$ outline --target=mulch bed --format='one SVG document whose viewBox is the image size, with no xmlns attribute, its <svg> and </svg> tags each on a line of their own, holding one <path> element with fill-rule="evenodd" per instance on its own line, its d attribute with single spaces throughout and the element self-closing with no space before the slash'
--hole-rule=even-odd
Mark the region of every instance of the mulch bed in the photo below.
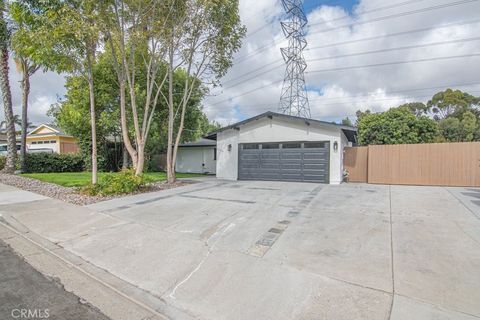
<svg viewBox="0 0 480 320">
<path fill-rule="evenodd" d="M 0 173 L 0 183 L 18 188 L 24 190 L 40 194 L 47 197 L 54 198 L 70 203 L 78 205 L 87 205 L 102 201 L 108 200 L 121 197 L 126 195 L 108 196 L 89 196 L 81 193 L 75 188 L 64 187 L 59 185 L 17 175 L 11 175 Z M 174 188 L 188 184 L 188 182 L 182 181 L 178 181 L 172 184 L 168 184 L 165 182 L 159 182 L 153 183 L 133 194 L 137 194 L 165 190 Z"/>
</svg>

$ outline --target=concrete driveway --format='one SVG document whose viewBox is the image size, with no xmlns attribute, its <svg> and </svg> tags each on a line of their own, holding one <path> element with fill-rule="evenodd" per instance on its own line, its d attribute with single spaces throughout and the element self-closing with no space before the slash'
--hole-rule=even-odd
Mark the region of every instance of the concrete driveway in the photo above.
<svg viewBox="0 0 480 320">
<path fill-rule="evenodd" d="M 141 290 L 145 301 L 154 298 L 161 302 L 157 309 L 172 319 L 470 319 L 480 319 L 480 213 L 467 194 L 478 193 L 477 189 L 343 184 L 338 186 L 296 183 L 268 182 L 230 182 L 210 180 L 204 182 L 162 192 L 132 196 L 84 207 L 76 207 L 52 199 L 12 202 L 0 205 L 4 217 L 18 228 L 25 228 Z"/>
</svg>

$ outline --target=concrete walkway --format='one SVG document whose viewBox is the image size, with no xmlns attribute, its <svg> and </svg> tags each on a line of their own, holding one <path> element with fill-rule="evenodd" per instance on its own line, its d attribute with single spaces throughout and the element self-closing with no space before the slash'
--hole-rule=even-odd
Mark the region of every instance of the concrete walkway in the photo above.
<svg viewBox="0 0 480 320">
<path fill-rule="evenodd" d="M 426 187 L 362 185 L 321 186 L 314 184 L 272 182 L 229 182 L 210 179 L 201 183 L 155 193 L 138 195 L 104 202 L 86 207 L 78 207 L 50 199 L 40 198 L 6 187 L 0 187 L 0 210 L 5 222 L 26 238 L 31 238 L 96 279 L 127 297 L 144 311 L 160 313 L 174 319 L 480 319 L 480 220 L 463 193 L 479 192 L 465 189 Z M 141 319 L 140 314 L 129 319 Z M 103 312 L 113 318 L 119 316 Z"/>
</svg>

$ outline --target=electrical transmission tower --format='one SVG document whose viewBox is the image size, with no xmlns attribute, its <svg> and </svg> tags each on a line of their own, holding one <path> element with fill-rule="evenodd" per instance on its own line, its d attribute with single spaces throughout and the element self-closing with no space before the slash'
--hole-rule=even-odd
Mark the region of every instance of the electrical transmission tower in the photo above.
<svg viewBox="0 0 480 320">
<path fill-rule="evenodd" d="M 289 42 L 288 47 L 281 49 L 282 55 L 286 63 L 286 68 L 282 91 L 280 100 L 279 111 L 285 114 L 307 118 L 311 117 L 305 81 L 304 72 L 307 66 L 306 62 L 303 55 L 303 51 L 307 45 L 304 32 L 304 28 L 307 23 L 307 19 L 302 7 L 303 0 L 282 0 L 284 8 L 288 16 L 288 20 L 281 23 L 283 31 Z"/>
</svg>

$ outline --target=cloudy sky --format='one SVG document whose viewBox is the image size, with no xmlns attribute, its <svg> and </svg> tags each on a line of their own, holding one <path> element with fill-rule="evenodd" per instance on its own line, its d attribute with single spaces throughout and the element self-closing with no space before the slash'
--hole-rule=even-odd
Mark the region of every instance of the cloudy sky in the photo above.
<svg viewBox="0 0 480 320">
<path fill-rule="evenodd" d="M 480 95 L 480 57 L 457 57 L 480 53 L 480 1 L 444 0 L 387 0 L 328 0 L 324 1 L 306 0 L 304 6 L 308 18 L 307 35 L 308 47 L 304 54 L 308 64 L 306 75 L 312 117 L 330 121 L 337 121 L 346 116 L 353 116 L 356 110 L 369 108 L 379 112 L 409 101 L 425 101 L 435 93 L 449 86 L 454 86 Z M 224 123 L 230 123 L 269 110 L 277 110 L 285 70 L 279 49 L 287 44 L 278 22 L 284 17 L 280 0 L 240 0 L 241 17 L 249 30 L 242 49 L 236 56 L 236 63 L 224 80 L 223 88 L 214 90 L 214 95 L 205 101 L 205 108 L 209 117 Z M 369 65 L 427 59 L 435 59 L 429 61 L 362 67 Z M 459 86 L 478 82 L 479 85 Z M 376 38 L 366 42 L 365 38 Z M 380 50 L 384 52 L 367 53 Z"/>
<path fill-rule="evenodd" d="M 306 76 L 312 118 L 330 121 L 338 121 L 346 116 L 352 117 L 359 108 L 381 111 L 405 102 L 416 101 L 425 101 L 435 93 L 448 87 L 456 87 L 480 96 L 480 56 L 467 56 L 480 54 L 480 0 L 359 0 L 305 0 L 304 5 L 308 17 L 307 36 L 308 46 L 304 54 L 308 64 Z M 279 49 L 287 44 L 279 24 L 284 15 L 281 0 L 240 0 L 241 17 L 248 30 L 242 49 L 236 54 L 234 66 L 223 80 L 223 87 L 214 89 L 204 103 L 206 112 L 210 119 L 226 124 L 247 118 L 268 110 L 277 111 L 285 68 Z M 63 77 L 53 73 L 38 72 L 32 79 L 30 121 L 37 123 L 49 121 L 45 112 L 57 98 L 65 94 Z M 16 114 L 20 112 L 20 97 L 19 76 L 12 64 L 12 89 Z"/>
</svg>

